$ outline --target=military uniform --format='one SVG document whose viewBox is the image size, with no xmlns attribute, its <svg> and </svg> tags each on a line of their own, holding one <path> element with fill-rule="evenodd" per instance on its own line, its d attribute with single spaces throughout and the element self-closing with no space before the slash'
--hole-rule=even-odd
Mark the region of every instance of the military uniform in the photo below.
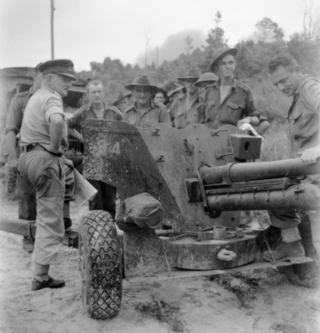
<svg viewBox="0 0 320 333">
<path fill-rule="evenodd" d="M 36 206 L 35 193 L 32 185 L 28 179 L 24 179 L 18 172 L 17 178 L 16 191 L 16 195 L 18 199 L 18 218 L 28 220 L 36 220 Z M 33 88 L 30 88 L 30 90 L 25 92 L 18 93 L 13 99 L 10 105 L 9 112 L 6 124 L 5 134 L 13 130 L 16 135 L 20 133 L 23 118 L 25 109 L 27 104 L 29 100 L 33 94 Z M 20 156 L 20 150 L 17 155 Z M 19 146 L 17 149 L 19 150 Z"/>
<path fill-rule="evenodd" d="M 34 262 L 41 265 L 50 265 L 54 263 L 59 249 L 63 242 L 64 237 L 63 210 L 65 191 L 64 159 L 50 150 L 51 146 L 50 127 L 50 118 L 53 114 L 58 113 L 64 117 L 63 106 L 62 100 L 59 94 L 47 89 L 40 89 L 31 97 L 25 110 L 25 114 L 21 129 L 21 138 L 20 145 L 25 149 L 26 153 L 19 156 L 19 170 L 24 178 L 28 178 L 36 191 L 37 207 L 37 231 L 33 256 Z M 67 138 L 67 127 L 65 123 L 63 137 Z"/>
<path fill-rule="evenodd" d="M 192 124 L 203 123 L 205 122 L 204 111 L 203 103 L 200 100 L 198 96 L 192 104 L 190 109 L 186 111 L 186 104 L 187 94 L 184 95 L 177 98 L 173 103 L 170 108 L 170 116 L 173 123 L 176 128 L 184 128 Z"/>
<path fill-rule="evenodd" d="M 316 146 L 320 144 L 320 139 L 319 132 L 320 128 L 319 124 L 320 106 L 320 81 L 310 77 L 304 76 L 299 85 L 292 102 L 286 117 L 286 132 L 289 143 L 289 157 L 293 158 L 297 158 L 301 157 L 301 153 L 308 149 Z M 285 209 L 282 211 L 270 211 L 269 214 L 273 225 L 282 229 L 290 228 L 298 224 L 300 220 L 296 211 Z M 316 185 L 320 188 L 320 175 L 314 175 L 312 176 L 308 176 L 304 181 Z"/>
<path fill-rule="evenodd" d="M 138 110 L 136 105 L 134 104 L 128 107 L 125 111 L 123 116 L 123 120 L 130 124 L 141 128 L 145 128 L 150 127 L 158 123 L 164 123 L 171 124 L 170 117 L 167 110 L 165 106 L 158 106 L 152 102 L 150 102 L 150 106 L 148 110 L 142 114 Z"/>
<path fill-rule="evenodd" d="M 220 87 L 220 80 L 208 87 L 205 96 L 205 103 L 206 107 L 205 114 L 205 122 L 206 126 L 211 128 L 216 129 L 226 124 L 237 126 L 238 121 L 246 117 L 250 117 L 254 116 L 259 117 L 259 113 L 256 111 L 251 90 L 249 86 L 234 79 L 232 86 L 230 91 L 223 101 L 221 100 L 219 85 Z"/>
<path fill-rule="evenodd" d="M 89 202 L 89 210 L 104 210 L 109 212 L 113 218 L 115 217 L 116 207 L 115 200 L 116 202 L 116 187 L 108 184 L 102 181 L 88 179 L 92 186 L 94 186 L 98 191 L 96 195 L 93 200 Z M 88 103 L 75 112 L 75 114 L 67 121 L 68 127 L 73 128 L 77 128 L 79 125 L 81 130 L 86 119 L 98 119 L 94 111 Z M 116 107 L 112 106 L 108 107 L 104 103 L 105 110 L 103 120 L 109 120 L 122 121 L 122 114 Z"/>
</svg>

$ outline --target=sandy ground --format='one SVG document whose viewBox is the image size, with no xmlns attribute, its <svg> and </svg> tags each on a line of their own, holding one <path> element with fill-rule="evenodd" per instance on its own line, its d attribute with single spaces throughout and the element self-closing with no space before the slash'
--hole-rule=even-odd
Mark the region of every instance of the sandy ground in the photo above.
<svg viewBox="0 0 320 333">
<path fill-rule="evenodd" d="M 112 320 L 91 320 L 82 309 L 80 293 L 80 275 L 77 261 L 77 250 L 65 247 L 61 249 L 57 265 L 51 268 L 51 276 L 66 279 L 66 288 L 56 290 L 45 289 L 35 292 L 30 291 L 32 275 L 32 264 L 30 255 L 23 250 L 21 236 L 0 232 L 0 332 L 7 333 L 42 333 L 123 332 L 137 333 L 152 332 L 188 332 L 247 333 L 254 332 L 313 333 L 320 332 L 320 291 L 294 286 L 288 282 L 285 276 L 272 269 L 267 272 L 251 272 L 247 279 L 229 275 L 217 277 L 203 277 L 148 283 L 139 283 L 131 284 L 125 280 L 120 314 Z M 2 198 L 1 215 L 17 217 L 17 203 Z M 79 212 L 72 208 L 73 223 L 78 223 L 86 208 Z"/>
</svg>

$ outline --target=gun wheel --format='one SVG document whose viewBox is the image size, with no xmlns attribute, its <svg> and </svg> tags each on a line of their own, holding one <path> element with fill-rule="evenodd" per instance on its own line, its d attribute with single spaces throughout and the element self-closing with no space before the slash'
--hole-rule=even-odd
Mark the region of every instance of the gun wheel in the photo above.
<svg viewBox="0 0 320 333">
<path fill-rule="evenodd" d="M 82 303 L 91 318 L 98 319 L 105 319 L 113 317 L 119 313 L 120 309 L 122 294 L 122 285 L 121 262 L 120 251 L 117 237 L 117 232 L 112 219 L 109 213 L 104 211 L 92 211 L 82 218 L 79 235 L 79 252 L 80 258 L 79 263 L 82 281 L 81 284 Z"/>
</svg>

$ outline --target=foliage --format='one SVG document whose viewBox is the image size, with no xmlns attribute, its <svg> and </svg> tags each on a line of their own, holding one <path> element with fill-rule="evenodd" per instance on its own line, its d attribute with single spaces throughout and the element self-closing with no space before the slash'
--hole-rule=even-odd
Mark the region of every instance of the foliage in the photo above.
<svg viewBox="0 0 320 333">
<path fill-rule="evenodd" d="M 270 60 L 278 54 L 286 51 L 286 47 L 284 42 L 280 41 L 269 43 L 264 42 L 260 41 L 256 43 L 251 40 L 247 41 L 241 42 L 234 46 L 238 49 L 237 60 L 237 69 L 236 74 L 239 78 L 248 77 L 250 78 L 259 76 L 266 77 L 267 75 L 267 67 Z"/>
<path fill-rule="evenodd" d="M 213 53 L 217 48 L 224 46 L 226 46 L 228 41 L 227 40 L 224 35 L 224 30 L 220 27 L 219 26 L 220 21 L 221 23 L 222 16 L 220 11 L 217 11 L 215 17 L 216 28 L 210 30 L 209 32 L 206 40 L 207 44 L 205 48 L 204 49 L 204 62 L 200 64 L 199 68 L 201 68 L 203 72 L 206 72 L 210 66 Z"/>
<path fill-rule="evenodd" d="M 320 38 L 316 36 L 312 27 L 315 21 L 314 16 L 307 12 L 305 13 L 309 18 L 308 25 L 304 24 L 303 31 L 290 36 L 289 40 L 284 40 L 283 31 L 277 24 L 267 17 L 256 23 L 256 31 L 253 35 L 252 40 L 242 41 L 235 46 L 238 50 L 236 75 L 238 79 L 249 84 L 252 88 L 257 109 L 271 121 L 280 124 L 284 122 L 285 114 L 290 102 L 287 97 L 276 90 L 268 80 L 267 67 L 270 60 L 279 53 L 288 52 L 297 60 L 304 72 L 315 77 L 320 77 Z M 96 62 L 91 62 L 91 70 L 79 73 L 80 77 L 86 79 L 90 77 L 102 80 L 108 92 L 107 98 L 110 103 L 114 100 L 119 90 L 123 90 L 125 85 L 130 84 L 139 74 L 147 74 L 152 84 L 165 86 L 169 91 L 176 79 L 185 74 L 190 67 L 200 68 L 203 73 L 209 71 L 213 51 L 222 46 L 226 46 L 228 42 L 221 24 L 222 17 L 221 12 L 217 11 L 214 18 L 215 26 L 208 33 L 205 46 L 194 49 L 192 37 L 188 36 L 184 39 L 185 45 L 184 52 L 177 58 L 171 61 L 165 61 L 159 66 L 153 63 L 150 65 L 145 63 L 144 68 L 137 65 L 124 64 L 118 59 L 105 58 L 102 63 Z"/>
<path fill-rule="evenodd" d="M 290 40 L 287 44 L 288 51 L 297 61 L 301 67 L 304 73 L 320 78 L 320 38 L 318 37 L 313 39 L 305 38 L 303 34 L 297 33 L 291 36 Z"/>
<path fill-rule="evenodd" d="M 270 128 L 267 131 L 262 145 L 260 161 L 271 161 L 287 159 L 289 158 L 289 153 L 288 141 L 286 137 L 285 125 L 282 123 L 274 122 Z"/>
<path fill-rule="evenodd" d="M 279 27 L 277 23 L 274 22 L 270 19 L 266 17 L 265 18 L 256 24 L 257 34 L 259 39 L 264 42 L 282 41 L 282 40 L 284 36 L 283 30 Z"/>
</svg>

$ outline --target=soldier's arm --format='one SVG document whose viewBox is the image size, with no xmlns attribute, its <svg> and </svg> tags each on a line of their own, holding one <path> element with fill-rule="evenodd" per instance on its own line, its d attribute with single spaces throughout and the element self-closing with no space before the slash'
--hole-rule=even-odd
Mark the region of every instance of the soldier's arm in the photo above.
<svg viewBox="0 0 320 333">
<path fill-rule="evenodd" d="M 171 105 L 169 111 L 168 110 L 169 117 L 171 121 L 172 126 L 175 127 L 174 121 L 176 113 L 177 106 L 179 102 L 178 103 L 177 98 Z"/>
<path fill-rule="evenodd" d="M 198 107 L 197 112 L 198 110 L 198 123 L 203 124 L 205 123 L 205 106 L 206 105 L 202 104 Z"/>
<path fill-rule="evenodd" d="M 73 129 L 79 126 L 83 119 L 82 114 L 83 113 L 85 109 L 82 107 L 76 111 L 71 118 L 67 119 L 67 124 L 69 129 Z"/>
<path fill-rule="evenodd" d="M 171 120 L 168 112 L 166 107 L 164 105 L 160 110 L 160 117 L 159 121 L 160 123 L 164 123 L 172 125 L 171 122 Z"/>
<path fill-rule="evenodd" d="M 14 98 L 10 105 L 9 112 L 6 124 L 5 133 L 5 143 L 8 154 L 8 161 L 10 166 L 14 168 L 17 167 L 18 159 L 16 152 L 16 145 L 17 143 L 16 136 L 20 131 L 22 123 L 23 115 L 21 110 L 21 106 L 18 99 Z"/>
<path fill-rule="evenodd" d="M 68 127 L 68 134 L 72 136 L 77 139 L 83 143 L 84 141 L 82 134 L 81 134 L 75 129 Z"/>
<path fill-rule="evenodd" d="M 49 127 L 50 129 L 51 147 L 51 151 L 55 153 L 59 153 L 60 151 L 60 146 L 63 135 L 63 130 L 65 125 L 65 121 L 63 115 L 60 113 L 55 113 L 50 116 L 50 123 Z"/>
<path fill-rule="evenodd" d="M 303 97 L 319 116 L 318 119 L 319 122 L 318 127 L 319 134 L 318 145 L 312 148 L 305 150 L 302 155 L 301 158 L 306 164 L 311 164 L 316 163 L 316 162 L 320 157 L 320 83 L 316 82 L 317 83 L 311 83 L 303 92 Z"/>
<path fill-rule="evenodd" d="M 84 110 L 83 107 L 82 107 L 74 113 L 74 114 L 71 118 L 67 119 L 68 130 L 68 134 L 72 136 L 82 142 L 84 142 L 84 140 L 82 134 L 77 131 L 76 128 L 77 127 L 79 126 L 83 119 L 82 114 Z"/>
<path fill-rule="evenodd" d="M 253 97 L 251 90 L 249 90 L 245 100 L 245 105 L 244 112 L 246 116 L 246 117 L 238 121 L 238 127 L 246 123 L 248 123 L 253 126 L 258 126 L 259 122 L 259 118 L 260 114 L 259 113 L 256 109 L 254 104 Z"/>
<path fill-rule="evenodd" d="M 61 145 L 63 138 L 66 133 L 64 132 L 66 124 L 65 117 L 63 110 L 62 100 L 54 96 L 48 100 L 45 106 L 44 111 L 45 118 L 49 126 L 50 137 L 51 143 L 50 147 L 50 151 L 57 154 L 62 152 Z"/>
</svg>

